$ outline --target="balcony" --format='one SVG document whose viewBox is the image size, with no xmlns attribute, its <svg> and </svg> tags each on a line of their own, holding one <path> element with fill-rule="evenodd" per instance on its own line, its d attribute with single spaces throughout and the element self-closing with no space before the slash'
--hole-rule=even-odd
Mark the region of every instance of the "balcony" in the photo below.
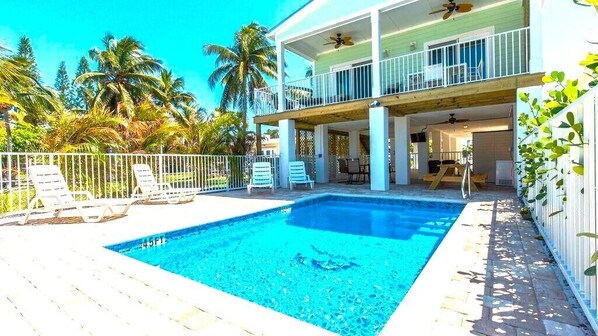
<svg viewBox="0 0 598 336">
<path fill-rule="evenodd" d="M 393 95 L 424 90 L 468 84 L 529 73 L 529 27 L 454 43 L 448 43 L 439 47 L 386 59 L 380 62 L 380 78 L 381 96 Z M 372 63 L 317 75 L 284 83 L 285 102 L 283 111 L 278 111 L 278 86 L 262 88 L 255 91 L 255 108 L 256 116 L 263 116 L 278 113 L 372 98 Z"/>
</svg>

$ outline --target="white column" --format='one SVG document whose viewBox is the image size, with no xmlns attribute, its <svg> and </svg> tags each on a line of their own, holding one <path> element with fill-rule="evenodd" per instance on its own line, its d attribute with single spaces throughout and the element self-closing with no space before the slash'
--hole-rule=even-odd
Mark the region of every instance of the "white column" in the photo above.
<svg viewBox="0 0 598 336">
<path fill-rule="evenodd" d="M 381 96 L 381 75 L 380 64 L 382 51 L 381 46 L 380 19 L 380 12 L 376 9 L 371 12 L 371 21 L 372 43 L 372 97 L 376 98 Z"/>
<path fill-rule="evenodd" d="M 395 156 L 396 184 L 401 185 L 408 185 L 410 182 L 410 156 L 409 151 L 410 137 L 409 133 L 410 129 L 410 123 L 408 117 L 394 117 L 394 124 L 395 146 Z"/>
<path fill-rule="evenodd" d="M 539 0 L 531 0 L 529 3 L 529 19 L 530 31 L 529 35 L 530 55 L 530 73 L 544 72 L 543 55 L 543 36 L 542 32 L 543 30 L 542 13 L 543 1 Z"/>
<path fill-rule="evenodd" d="M 295 160 L 295 120 L 284 119 L 279 121 L 279 130 L 280 168 L 280 181 L 281 187 L 286 188 L 288 187 L 288 182 L 289 162 Z"/>
<path fill-rule="evenodd" d="M 278 107 L 278 112 L 283 112 L 286 104 L 285 99 L 285 94 L 284 90 L 285 78 L 284 72 L 285 66 L 284 67 L 285 62 L 284 58 L 284 44 L 280 41 L 276 41 L 277 63 L 277 75 Z"/>
<path fill-rule="evenodd" d="M 388 108 L 384 107 L 369 108 L 370 151 L 370 168 L 371 190 L 382 191 L 386 191 L 390 189 L 388 159 L 389 154 L 388 143 Z"/>
<path fill-rule="evenodd" d="M 519 99 L 516 100 L 515 110 L 513 118 L 513 128 L 514 132 L 513 147 L 514 145 L 513 152 L 514 162 L 521 162 L 522 160 L 518 148 L 519 141 L 523 138 L 525 129 L 524 127 L 518 125 L 519 114 L 531 114 L 530 108 L 528 104 L 523 102 Z M 543 95 L 542 86 L 533 86 L 535 87 L 518 88 L 516 93 L 518 98 L 522 92 L 529 93 L 530 101 L 537 97 L 538 101 L 543 101 Z M 515 175 L 517 193 L 521 196 L 521 190 L 522 186 L 521 181 L 522 175 L 517 173 L 517 169 L 515 169 Z"/>
<path fill-rule="evenodd" d="M 314 132 L 315 151 L 316 159 L 316 174 L 315 181 L 318 183 L 329 183 L 329 162 L 328 139 L 328 125 L 316 125 Z"/>
<path fill-rule="evenodd" d="M 356 158 L 360 156 L 359 148 L 360 140 L 360 135 L 359 131 L 349 131 L 349 156 L 352 158 Z"/>
<path fill-rule="evenodd" d="M 431 133 L 432 141 L 432 152 L 434 153 L 434 157 L 431 159 L 439 160 L 440 158 L 439 153 L 441 150 L 441 132 L 437 130 L 433 130 L 429 133 Z"/>
<path fill-rule="evenodd" d="M 418 142 L 420 143 L 416 143 L 417 150 L 418 172 L 418 177 L 422 179 L 428 172 L 428 142 Z"/>
</svg>

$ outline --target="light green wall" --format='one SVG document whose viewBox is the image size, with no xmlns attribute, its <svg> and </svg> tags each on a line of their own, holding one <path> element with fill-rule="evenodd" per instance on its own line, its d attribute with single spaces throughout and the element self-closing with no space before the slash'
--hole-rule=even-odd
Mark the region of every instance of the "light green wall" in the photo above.
<svg viewBox="0 0 598 336">
<path fill-rule="evenodd" d="M 463 33 L 493 26 L 495 34 L 524 27 L 524 11 L 521 1 L 514 1 L 501 6 L 477 12 L 473 12 L 468 15 L 461 15 L 457 14 L 451 19 L 387 37 L 382 40 L 382 49 L 389 52 L 389 58 L 424 50 L 424 43 Z M 331 66 L 348 62 L 359 59 L 371 57 L 371 43 L 367 42 L 350 47 L 342 47 L 336 51 L 318 56 L 316 60 L 316 74 L 329 72 Z M 417 43 L 417 49 L 413 51 L 409 49 L 409 44 L 414 41 Z"/>
</svg>

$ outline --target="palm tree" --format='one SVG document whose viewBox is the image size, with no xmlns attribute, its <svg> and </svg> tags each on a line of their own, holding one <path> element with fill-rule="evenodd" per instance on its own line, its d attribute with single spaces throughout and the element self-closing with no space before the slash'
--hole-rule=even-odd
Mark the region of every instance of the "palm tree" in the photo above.
<svg viewBox="0 0 598 336">
<path fill-rule="evenodd" d="M 135 106 L 132 118 L 127 122 L 124 134 L 127 152 L 144 153 L 160 153 L 164 146 L 169 146 L 180 132 L 179 126 L 168 118 L 168 111 L 163 107 L 156 106 L 151 100 L 147 99 Z"/>
<path fill-rule="evenodd" d="M 275 78 L 277 73 L 276 54 L 275 47 L 270 45 L 265 35 L 267 29 L 254 22 L 246 26 L 242 26 L 240 30 L 236 32 L 233 45 L 228 47 L 212 44 L 204 45 L 204 55 L 216 55 L 216 68 L 208 79 L 209 87 L 214 89 L 217 83 L 221 83 L 223 87 L 223 92 L 220 103 L 220 109 L 224 111 L 228 107 L 237 107 L 241 110 L 243 126 L 247 126 L 247 114 L 248 106 L 254 104 L 253 90 L 266 86 L 265 76 Z"/>
<path fill-rule="evenodd" d="M 264 133 L 271 139 L 275 139 L 279 138 L 279 133 L 278 129 L 269 129 Z"/>
<path fill-rule="evenodd" d="M 135 105 L 144 99 L 149 91 L 157 86 L 157 80 L 152 74 L 162 69 L 161 62 L 143 53 L 144 47 L 140 42 L 131 37 L 124 37 L 119 40 L 107 33 L 102 41 L 104 50 L 92 49 L 89 53 L 91 59 L 97 62 L 99 71 L 92 71 L 81 75 L 75 80 L 75 84 L 84 84 L 93 83 L 97 85 L 98 91 L 93 100 L 92 105 L 98 107 L 106 107 L 115 114 L 124 116 L 130 119 Z"/>
<path fill-rule="evenodd" d="M 0 115 L 3 119 L 6 136 L 6 148 L 8 152 L 12 151 L 11 113 L 18 110 L 24 113 L 23 121 L 38 125 L 45 121 L 48 112 L 54 111 L 59 109 L 60 105 L 56 96 L 51 89 L 43 87 L 36 79 L 32 77 L 26 60 L 18 57 L 11 57 L 6 54 L 7 48 L 0 46 Z"/>
<path fill-rule="evenodd" d="M 71 111 L 64 110 L 50 116 L 49 120 L 47 133 L 43 138 L 43 146 L 46 151 L 55 152 L 103 152 L 107 147 L 116 148 L 122 147 L 123 141 L 121 134 L 118 130 L 125 125 L 125 121 L 122 117 L 114 116 L 109 110 L 98 108 L 92 108 L 85 114 L 81 114 Z"/>
<path fill-rule="evenodd" d="M 184 81 L 182 77 L 174 78 L 172 71 L 162 70 L 158 79 L 158 86 L 152 90 L 153 95 L 157 105 L 166 108 L 170 115 L 174 117 L 180 113 L 185 105 L 190 104 L 196 99 L 192 93 L 184 91 Z"/>
</svg>

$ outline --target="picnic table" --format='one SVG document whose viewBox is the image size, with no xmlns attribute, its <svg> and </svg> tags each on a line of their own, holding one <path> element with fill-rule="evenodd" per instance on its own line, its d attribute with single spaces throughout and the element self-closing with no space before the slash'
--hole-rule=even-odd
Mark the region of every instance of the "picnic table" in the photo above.
<svg viewBox="0 0 598 336">
<path fill-rule="evenodd" d="M 456 163 L 457 164 L 441 164 L 439 172 L 436 174 L 428 174 L 424 176 L 424 181 L 432 182 L 431 183 L 428 190 L 435 190 L 439 186 L 441 182 L 455 182 L 460 183 L 462 180 L 465 167 L 464 165 Z M 470 187 L 472 191 L 479 191 L 475 183 L 485 183 L 488 175 L 482 174 L 471 174 Z M 447 175 L 447 172 L 451 172 L 452 173 Z"/>
</svg>

